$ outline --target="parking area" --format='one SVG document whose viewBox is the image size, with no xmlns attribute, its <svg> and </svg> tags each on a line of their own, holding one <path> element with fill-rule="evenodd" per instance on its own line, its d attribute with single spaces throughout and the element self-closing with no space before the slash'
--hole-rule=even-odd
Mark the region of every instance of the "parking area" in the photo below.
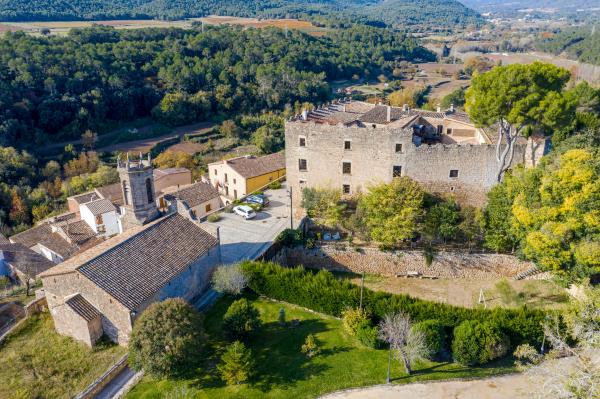
<svg viewBox="0 0 600 399">
<path fill-rule="evenodd" d="M 221 241 L 222 260 L 224 264 L 234 263 L 246 259 L 254 259 L 263 253 L 271 244 L 280 232 L 290 227 L 290 198 L 285 182 L 281 189 L 265 191 L 270 201 L 269 205 L 258 213 L 255 218 L 248 220 L 234 213 L 221 212 L 221 219 L 216 223 L 205 222 L 214 226 L 219 226 Z"/>
</svg>

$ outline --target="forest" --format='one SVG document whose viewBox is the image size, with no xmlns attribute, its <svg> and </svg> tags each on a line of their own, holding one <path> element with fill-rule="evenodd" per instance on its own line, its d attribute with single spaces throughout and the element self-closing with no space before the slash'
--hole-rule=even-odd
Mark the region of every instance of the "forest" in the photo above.
<svg viewBox="0 0 600 399">
<path fill-rule="evenodd" d="M 600 30 L 593 26 L 590 25 L 581 27 L 567 29 L 544 35 L 534 43 L 535 50 L 551 53 L 557 55 L 564 53 L 570 58 L 583 62 L 598 65 L 600 65 Z"/>
<path fill-rule="evenodd" d="M 0 20 L 9 21 L 71 20 L 142 19 L 164 19 L 169 20 L 210 15 L 222 15 L 244 17 L 273 18 L 295 18 L 324 20 L 361 22 L 376 25 L 390 25 L 394 26 L 419 25 L 440 26 L 444 28 L 452 28 L 474 24 L 480 24 L 484 21 L 479 14 L 454 0 L 352 0 L 347 2 L 339 0 L 271 0 L 267 1 L 255 0 L 244 1 L 238 0 L 203 0 L 199 1 L 185 0 L 168 1 L 130 0 L 119 2 L 108 1 L 72 0 L 63 1 L 53 0 L 0 0 Z"/>
</svg>

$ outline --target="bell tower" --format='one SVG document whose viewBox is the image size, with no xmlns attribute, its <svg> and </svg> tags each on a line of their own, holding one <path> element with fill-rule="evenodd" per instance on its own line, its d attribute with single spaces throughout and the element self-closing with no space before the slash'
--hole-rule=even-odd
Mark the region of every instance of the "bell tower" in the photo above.
<svg viewBox="0 0 600 399">
<path fill-rule="evenodd" d="M 147 159 L 143 159 L 141 152 L 138 161 L 131 161 L 128 153 L 125 161 L 118 160 L 117 167 L 120 179 L 121 188 L 123 196 L 123 211 L 122 222 L 124 231 L 131 227 L 143 225 L 155 219 L 160 215 L 156 203 L 156 199 L 154 186 L 153 169 L 149 153 Z"/>
</svg>

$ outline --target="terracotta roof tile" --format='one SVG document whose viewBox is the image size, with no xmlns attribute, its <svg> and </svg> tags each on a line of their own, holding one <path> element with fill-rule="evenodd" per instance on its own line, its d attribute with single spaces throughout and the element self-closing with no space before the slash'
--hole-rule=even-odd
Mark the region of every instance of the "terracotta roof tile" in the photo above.
<svg viewBox="0 0 600 399">
<path fill-rule="evenodd" d="M 85 208 L 86 206 L 94 216 L 103 214 L 109 212 L 117 210 L 113 203 L 108 199 L 100 199 L 84 204 Z"/>
<path fill-rule="evenodd" d="M 230 159 L 226 161 L 229 166 L 243 177 L 248 178 L 259 176 L 279 170 L 285 169 L 285 160 L 284 151 L 260 157 L 249 156 Z"/>
<path fill-rule="evenodd" d="M 192 208 L 203 203 L 220 197 L 219 192 L 210 183 L 199 182 L 180 189 L 164 196 L 166 200 L 172 200 L 176 198 L 187 203 L 188 206 Z"/>
<path fill-rule="evenodd" d="M 95 189 L 95 190 L 102 198 L 110 200 L 113 204 L 118 205 L 123 205 L 123 196 L 120 182 L 109 185 L 100 187 Z"/>
<path fill-rule="evenodd" d="M 35 276 L 55 266 L 55 264 L 36 252 L 21 244 L 12 244 L 0 244 L 0 253 L 4 262 L 15 268 L 22 273 Z"/>
</svg>

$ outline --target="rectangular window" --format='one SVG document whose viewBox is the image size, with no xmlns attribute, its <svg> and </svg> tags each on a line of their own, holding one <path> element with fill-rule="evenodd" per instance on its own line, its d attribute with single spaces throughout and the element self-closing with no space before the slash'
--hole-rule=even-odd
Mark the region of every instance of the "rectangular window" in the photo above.
<svg viewBox="0 0 600 399">
<path fill-rule="evenodd" d="M 236 184 L 236 180 L 235 177 L 233 180 L 233 184 Z"/>
<path fill-rule="evenodd" d="M 344 149 L 347 150 L 351 150 L 351 141 L 347 140 L 345 140 L 344 143 Z"/>
<path fill-rule="evenodd" d="M 219 174 L 218 173 L 217 169 L 215 169 L 214 172 L 215 175 Z"/>
<path fill-rule="evenodd" d="M 211 210 L 211 204 L 207 204 L 205 207 L 205 212 L 210 212 Z"/>
<path fill-rule="evenodd" d="M 351 163 L 349 162 L 343 162 L 342 165 L 342 170 L 343 174 L 351 174 Z"/>
<path fill-rule="evenodd" d="M 302 179 L 299 180 L 299 185 L 301 186 L 305 186 L 307 183 L 307 181 Z"/>
<path fill-rule="evenodd" d="M 452 135 L 452 128 L 448 128 L 447 131 L 447 135 Z"/>
<path fill-rule="evenodd" d="M 225 173 L 224 178 L 225 182 L 228 182 L 228 177 L 227 173 Z"/>
<path fill-rule="evenodd" d="M 237 190 L 234 190 L 234 199 L 237 199 L 238 198 L 237 194 Z"/>
<path fill-rule="evenodd" d="M 351 193 L 350 189 L 350 185 L 346 184 L 345 183 L 342 187 L 343 194 L 349 194 Z"/>
<path fill-rule="evenodd" d="M 402 175 L 402 167 L 400 166 L 393 166 L 393 177 L 401 177 Z"/>
<path fill-rule="evenodd" d="M 395 152 L 398 153 L 402 153 L 402 144 L 398 143 L 395 146 Z"/>
<path fill-rule="evenodd" d="M 442 125 L 438 125 L 437 128 L 437 134 L 440 135 L 442 134 L 444 130 L 444 126 Z"/>
<path fill-rule="evenodd" d="M 307 169 L 307 160 L 305 159 L 299 159 L 299 170 L 302 171 L 306 171 Z"/>
<path fill-rule="evenodd" d="M 457 170 L 450 170 L 449 175 L 450 178 L 458 178 L 459 174 L 459 171 Z"/>
<path fill-rule="evenodd" d="M 299 137 L 299 146 L 301 147 L 305 147 L 306 145 L 306 139 L 303 137 Z"/>
</svg>

